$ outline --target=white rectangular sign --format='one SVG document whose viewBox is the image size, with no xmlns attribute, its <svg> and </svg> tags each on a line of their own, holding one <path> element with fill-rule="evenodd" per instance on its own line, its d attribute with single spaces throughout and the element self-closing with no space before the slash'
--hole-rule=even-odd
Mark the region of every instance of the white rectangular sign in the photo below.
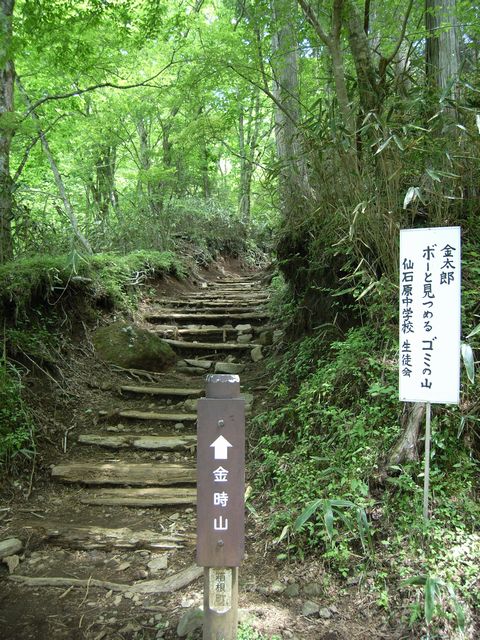
<svg viewBox="0 0 480 640">
<path fill-rule="evenodd" d="M 459 403 L 460 367 L 461 298 L 461 227 L 438 227 L 436 228 L 410 229 L 400 231 L 400 314 L 399 395 L 401 401 L 440 403 Z"/>
</svg>

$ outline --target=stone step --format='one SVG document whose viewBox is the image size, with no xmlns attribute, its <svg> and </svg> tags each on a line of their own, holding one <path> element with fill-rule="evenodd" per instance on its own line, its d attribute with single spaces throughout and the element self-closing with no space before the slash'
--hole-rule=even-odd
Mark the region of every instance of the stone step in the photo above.
<svg viewBox="0 0 480 640">
<path fill-rule="evenodd" d="M 182 313 L 201 314 L 224 314 L 231 317 L 240 313 L 251 313 L 263 311 L 263 308 L 259 306 L 220 306 L 216 307 L 197 305 L 192 306 L 186 305 L 182 305 L 177 307 L 160 307 L 157 312 L 164 314 Z"/>
<path fill-rule="evenodd" d="M 168 422 L 174 422 L 178 423 L 183 422 L 195 422 L 197 419 L 197 415 L 193 413 L 169 412 L 162 412 L 146 411 L 119 409 L 121 410 L 109 411 L 100 411 L 99 416 L 105 416 L 109 418 L 122 418 L 140 420 L 152 420 Z"/>
<path fill-rule="evenodd" d="M 167 397 L 199 397 L 205 392 L 201 389 L 172 388 L 155 386 L 137 385 L 123 385 L 119 387 L 122 392 L 136 394 L 149 395 Z"/>
<path fill-rule="evenodd" d="M 255 346 L 249 343 L 245 344 L 233 343 L 221 343 L 199 342 L 183 341 L 164 338 L 166 339 L 163 340 L 175 349 L 179 349 L 195 351 L 197 350 L 224 351 L 240 351 L 251 350 Z"/>
<path fill-rule="evenodd" d="M 69 483 L 77 483 L 89 485 L 119 485 L 142 486 L 161 486 L 181 484 L 192 484 L 196 482 L 196 470 L 193 466 L 184 464 L 144 463 L 133 463 L 129 464 L 119 463 L 88 463 L 79 462 L 57 465 L 52 468 L 52 478 Z"/>
<path fill-rule="evenodd" d="M 189 450 L 195 447 L 198 439 L 195 435 L 185 436 L 159 436 L 128 434 L 117 435 L 103 434 L 81 434 L 78 438 L 78 443 L 82 444 L 99 446 L 116 449 L 125 448 L 130 448 L 144 450 L 178 451 L 185 450 Z"/>
<path fill-rule="evenodd" d="M 82 504 L 109 506 L 146 507 L 158 507 L 172 505 L 191 505 L 196 504 L 197 496 L 196 488 L 183 488 L 175 487 L 174 489 L 168 488 L 115 488 L 101 489 L 82 496 L 80 500 Z"/>
</svg>

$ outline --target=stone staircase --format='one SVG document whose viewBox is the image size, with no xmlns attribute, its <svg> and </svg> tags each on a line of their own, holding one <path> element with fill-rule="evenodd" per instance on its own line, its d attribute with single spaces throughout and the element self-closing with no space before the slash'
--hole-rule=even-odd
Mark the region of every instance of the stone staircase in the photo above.
<svg viewBox="0 0 480 640">
<path fill-rule="evenodd" d="M 91 428 L 76 435 L 76 445 L 71 442 L 67 453 L 50 471 L 56 487 L 53 501 L 57 506 L 55 512 L 23 523 L 23 528 L 28 530 L 45 545 L 65 552 L 65 571 L 75 575 L 80 584 L 95 575 L 95 586 L 116 591 L 128 591 L 136 603 L 141 594 L 171 592 L 183 587 L 202 574 L 194 561 L 196 484 L 195 454 L 196 442 L 196 401 L 204 395 L 205 377 L 209 372 L 241 374 L 247 414 L 252 410 L 258 363 L 263 357 L 262 348 L 276 337 L 269 324 L 268 297 L 256 277 L 231 277 L 205 284 L 196 291 L 155 301 L 144 314 L 144 324 L 164 338 L 178 354 L 178 361 L 172 371 L 155 373 L 132 371 L 117 372 L 123 379 L 115 386 L 104 391 L 105 408 L 92 417 Z M 58 567 L 40 572 L 26 562 L 24 570 L 11 575 L 12 580 L 34 587 L 69 585 L 68 580 L 58 576 Z M 156 574 L 146 571 L 140 580 L 134 572 L 131 552 L 168 553 L 162 580 L 147 580 Z M 113 582 L 112 572 L 91 566 L 88 555 L 73 555 L 93 549 L 103 551 L 106 567 L 112 557 L 129 568 Z"/>
</svg>

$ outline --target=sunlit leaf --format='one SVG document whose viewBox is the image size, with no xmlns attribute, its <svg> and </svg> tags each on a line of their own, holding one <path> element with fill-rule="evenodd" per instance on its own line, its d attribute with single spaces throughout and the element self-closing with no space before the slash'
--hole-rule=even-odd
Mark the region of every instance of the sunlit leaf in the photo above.
<svg viewBox="0 0 480 640">
<path fill-rule="evenodd" d="M 437 172 L 429 168 L 425 168 L 427 173 L 434 181 L 441 182 L 441 179 Z"/>
<path fill-rule="evenodd" d="M 473 384 L 475 373 L 474 358 L 473 351 L 470 345 L 466 343 L 461 343 L 461 353 L 464 364 L 468 378 Z"/>
<path fill-rule="evenodd" d="M 319 507 L 323 504 L 323 499 L 317 499 L 309 504 L 304 510 L 297 518 L 294 525 L 294 530 L 299 531 L 303 525 Z"/>
<path fill-rule="evenodd" d="M 479 323 L 466 337 L 466 339 L 471 339 L 469 338 L 473 337 L 479 333 L 480 333 L 480 325 Z"/>
</svg>

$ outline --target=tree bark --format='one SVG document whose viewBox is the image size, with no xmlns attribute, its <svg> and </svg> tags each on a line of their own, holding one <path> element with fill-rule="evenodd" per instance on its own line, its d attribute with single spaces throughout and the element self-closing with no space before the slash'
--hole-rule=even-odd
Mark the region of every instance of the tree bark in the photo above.
<svg viewBox="0 0 480 640">
<path fill-rule="evenodd" d="M 242 106 L 240 109 L 239 118 L 239 143 L 240 165 L 240 180 L 238 209 L 240 218 L 244 225 L 248 225 L 250 220 L 251 208 L 251 187 L 254 168 L 254 163 L 258 142 L 260 123 L 259 117 L 260 107 L 260 96 L 259 89 L 256 88 L 251 98 L 251 103 L 248 112 L 248 120 L 245 124 L 245 112 Z"/>
<path fill-rule="evenodd" d="M 13 208 L 12 181 L 10 173 L 10 152 L 14 129 L 13 126 L 15 70 L 11 52 L 12 40 L 12 20 L 14 5 L 14 0 L 0 0 L 0 264 L 13 259 L 13 243 L 12 230 Z"/>
<path fill-rule="evenodd" d="M 448 96 L 453 100 L 457 98 L 456 87 L 456 82 L 458 78 L 460 54 L 459 49 L 459 32 L 455 13 L 456 7 L 456 0 L 425 0 L 425 23 L 427 32 L 426 57 L 426 74 L 428 88 L 435 94 L 448 91 Z M 449 110 L 453 115 L 454 109 Z"/>
<path fill-rule="evenodd" d="M 38 133 L 42 146 L 44 152 L 50 165 L 59 194 L 61 200 L 64 206 L 64 210 L 68 217 L 75 237 L 89 255 L 93 253 L 92 249 L 88 241 L 79 228 L 77 219 L 67 194 L 63 180 L 50 148 L 45 134 L 40 125 L 40 120 L 36 112 L 32 107 L 30 99 L 23 86 L 19 77 L 16 80 L 18 87 L 24 99 L 26 104 L 29 109 L 31 118 L 37 123 L 38 129 Z"/>
<path fill-rule="evenodd" d="M 275 134 L 277 153 L 280 164 L 280 193 L 283 212 L 287 218 L 293 216 L 301 207 L 310 194 L 309 184 L 304 146 L 299 128 L 300 122 L 297 39 L 292 16 L 294 5 L 290 0 L 272 0 L 272 10 L 274 22 L 274 31 L 272 35 L 272 67 L 274 79 L 272 92 L 275 99 Z"/>
</svg>

